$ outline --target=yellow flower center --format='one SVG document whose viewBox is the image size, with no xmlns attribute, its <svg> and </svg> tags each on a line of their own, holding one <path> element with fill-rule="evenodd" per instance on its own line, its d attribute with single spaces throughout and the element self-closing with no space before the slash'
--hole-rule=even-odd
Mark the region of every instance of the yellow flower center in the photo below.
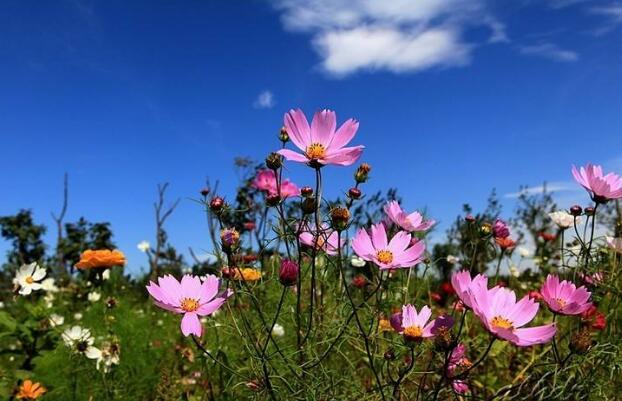
<svg viewBox="0 0 622 401">
<path fill-rule="evenodd" d="M 403 334 L 405 336 L 409 338 L 418 338 L 422 337 L 423 333 L 422 327 L 414 325 L 416 326 L 411 326 L 404 329 Z"/>
<path fill-rule="evenodd" d="M 566 306 L 566 301 L 562 299 L 558 298 L 556 300 L 557 304 L 558 302 L 559 307 L 563 308 L 564 307 Z"/>
<path fill-rule="evenodd" d="M 514 328 L 512 322 L 507 319 L 500 316 L 495 316 L 491 321 L 491 325 L 497 328 L 508 329 Z"/>
<path fill-rule="evenodd" d="M 25 279 L 26 283 L 30 284 L 34 283 L 34 280 L 32 276 L 29 276 Z"/>
<path fill-rule="evenodd" d="M 185 311 L 186 312 L 192 312 L 196 311 L 199 307 L 200 305 L 198 300 L 190 298 L 183 298 L 181 302 L 181 309 Z"/>
<path fill-rule="evenodd" d="M 390 264 L 393 260 L 393 254 L 391 251 L 387 250 L 381 250 L 377 252 L 377 257 L 378 261 L 384 264 Z"/>
<path fill-rule="evenodd" d="M 310 159 L 315 159 L 315 160 L 323 158 L 325 156 L 326 152 L 325 146 L 319 143 L 314 143 L 306 147 L 306 156 Z"/>
</svg>

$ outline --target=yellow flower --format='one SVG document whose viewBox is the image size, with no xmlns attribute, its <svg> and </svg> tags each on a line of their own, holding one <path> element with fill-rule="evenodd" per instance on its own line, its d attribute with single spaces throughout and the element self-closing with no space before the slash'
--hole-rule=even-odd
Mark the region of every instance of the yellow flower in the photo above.
<svg viewBox="0 0 622 401">
<path fill-rule="evenodd" d="M 379 321 L 379 330 L 382 331 L 391 331 L 392 329 L 392 327 L 389 320 L 385 318 L 381 318 Z"/>
<path fill-rule="evenodd" d="M 45 393 L 47 389 L 37 382 L 33 383 L 30 379 L 26 379 L 22 384 L 19 389 L 19 391 L 16 397 L 19 399 L 34 400 L 38 398 Z"/>
<path fill-rule="evenodd" d="M 126 262 L 124 254 L 117 250 L 87 250 L 82 253 L 80 260 L 75 266 L 80 269 L 109 268 L 113 266 L 124 266 Z"/>
<path fill-rule="evenodd" d="M 262 273 L 256 269 L 252 268 L 233 268 L 234 275 L 233 279 L 237 280 L 252 281 L 256 281 L 262 278 Z"/>
</svg>

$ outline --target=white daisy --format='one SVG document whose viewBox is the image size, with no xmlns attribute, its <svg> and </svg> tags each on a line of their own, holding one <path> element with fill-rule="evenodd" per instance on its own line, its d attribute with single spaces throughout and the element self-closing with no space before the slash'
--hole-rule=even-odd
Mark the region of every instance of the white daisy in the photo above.
<svg viewBox="0 0 622 401">
<path fill-rule="evenodd" d="M 137 248 L 142 252 L 147 252 L 150 248 L 150 243 L 147 241 L 144 240 L 137 244 Z"/>
<path fill-rule="evenodd" d="M 272 331 L 272 335 L 277 337 L 281 337 L 284 336 L 285 333 L 284 328 L 283 326 L 277 323 L 276 323 L 273 328 Z"/>
<path fill-rule="evenodd" d="M 101 298 L 101 293 L 94 291 L 88 294 L 87 298 L 89 301 L 94 303 L 99 301 Z"/>
<path fill-rule="evenodd" d="M 89 330 L 77 325 L 65 330 L 61 336 L 66 346 L 70 348 L 73 352 L 85 355 L 88 359 L 95 359 L 99 358 L 101 351 L 97 348 L 93 346 L 94 340 Z"/>
<path fill-rule="evenodd" d="M 54 313 L 49 316 L 49 322 L 51 326 L 52 327 L 56 327 L 62 325 L 64 322 L 64 317 L 61 315 Z"/>
<path fill-rule="evenodd" d="M 35 261 L 34 263 L 22 265 L 17 272 L 13 282 L 19 286 L 19 294 L 24 295 L 29 295 L 32 291 L 36 291 L 42 289 L 42 285 L 40 282 L 46 275 L 46 270 L 38 266 L 38 265 Z"/>
<path fill-rule="evenodd" d="M 59 290 L 58 286 L 56 286 L 54 278 L 46 278 L 41 282 L 42 288 L 44 291 L 49 292 L 58 292 Z"/>
<path fill-rule="evenodd" d="M 96 368 L 99 370 L 103 370 L 104 373 L 107 373 L 112 365 L 118 365 L 120 362 L 120 349 L 118 343 L 104 342 L 100 350 L 96 348 L 92 351 L 91 356 L 86 356 L 96 360 Z"/>
<path fill-rule="evenodd" d="M 365 266 L 366 262 L 365 260 L 355 255 L 354 254 L 351 258 L 350 262 L 353 267 L 361 267 Z"/>
</svg>

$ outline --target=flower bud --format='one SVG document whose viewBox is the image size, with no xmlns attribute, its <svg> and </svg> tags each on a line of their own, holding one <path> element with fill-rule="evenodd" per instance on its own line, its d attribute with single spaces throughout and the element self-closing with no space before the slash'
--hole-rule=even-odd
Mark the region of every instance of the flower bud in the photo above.
<svg viewBox="0 0 622 401">
<path fill-rule="evenodd" d="M 297 263 L 288 259 L 283 259 L 280 264 L 279 277 L 281 283 L 285 286 L 290 286 L 296 284 L 298 279 L 299 269 Z"/>
<path fill-rule="evenodd" d="M 315 210 L 316 204 L 315 197 L 307 197 L 302 199 L 301 206 L 303 213 L 308 214 L 312 214 Z"/>
<path fill-rule="evenodd" d="M 239 244 L 240 236 L 239 232 L 234 228 L 222 229 L 220 235 L 222 246 L 224 250 L 228 250 L 236 248 Z"/>
<path fill-rule="evenodd" d="M 309 186 L 305 186 L 301 188 L 301 195 L 306 198 L 311 197 L 313 194 L 313 189 Z"/>
<path fill-rule="evenodd" d="M 216 196 L 210 202 L 209 207 L 211 211 L 217 214 L 219 214 L 222 210 L 225 205 L 224 199 L 220 197 Z"/>
<path fill-rule="evenodd" d="M 360 274 L 356 276 L 355 276 L 352 281 L 353 286 L 357 288 L 364 288 L 367 284 L 368 282 L 365 276 Z"/>
<path fill-rule="evenodd" d="M 454 342 L 453 334 L 450 327 L 445 326 L 441 326 L 437 328 L 434 339 L 434 343 L 435 347 L 439 350 L 446 351 L 450 350 Z"/>
<path fill-rule="evenodd" d="M 272 207 L 276 206 L 280 203 L 281 199 L 281 197 L 277 194 L 271 194 L 266 197 L 266 201 L 267 205 Z"/>
<path fill-rule="evenodd" d="M 576 217 L 581 215 L 582 213 L 582 207 L 578 205 L 573 205 L 570 209 L 570 214 Z"/>
<path fill-rule="evenodd" d="M 366 163 L 362 163 L 357 169 L 354 176 L 356 182 L 359 183 L 363 183 L 367 181 L 370 170 L 371 172 L 371 167 L 370 165 Z"/>
<path fill-rule="evenodd" d="M 286 144 L 289 140 L 289 135 L 286 128 L 284 127 L 283 126 L 280 130 L 279 135 L 279 139 L 282 143 Z"/>
<path fill-rule="evenodd" d="M 362 193 L 360 189 L 353 187 L 354 188 L 350 188 L 348 192 L 348 195 L 351 199 L 356 200 L 360 199 Z"/>
<path fill-rule="evenodd" d="M 485 237 L 491 234 L 492 232 L 492 228 L 491 224 L 487 223 L 484 223 L 480 226 L 479 231 L 480 236 Z"/>
<path fill-rule="evenodd" d="M 207 197 L 209 195 L 210 191 L 210 189 L 206 187 L 202 189 L 201 189 L 200 193 L 203 197 Z"/>
<path fill-rule="evenodd" d="M 347 228 L 349 221 L 350 217 L 350 213 L 348 209 L 344 207 L 336 207 L 330 210 L 330 214 L 332 226 L 336 231 L 342 231 Z"/>
<path fill-rule="evenodd" d="M 253 231 L 256 227 L 256 223 L 253 221 L 248 221 L 243 224 L 244 229 L 248 231 Z"/>
<path fill-rule="evenodd" d="M 475 217 L 473 215 L 469 214 L 466 217 L 465 215 L 465 220 L 470 223 L 472 223 L 476 221 Z"/>
<path fill-rule="evenodd" d="M 283 164 L 283 156 L 277 153 L 273 152 L 266 157 L 265 162 L 266 165 L 269 169 L 274 170 L 278 170 Z"/>
<path fill-rule="evenodd" d="M 595 212 L 595 211 L 594 207 L 593 207 L 589 206 L 591 207 L 586 207 L 584 210 L 585 215 L 588 216 L 593 216 Z"/>
<path fill-rule="evenodd" d="M 392 361 L 396 359 L 395 353 L 393 349 L 390 349 L 386 351 L 383 356 L 385 360 L 390 361 Z"/>
</svg>

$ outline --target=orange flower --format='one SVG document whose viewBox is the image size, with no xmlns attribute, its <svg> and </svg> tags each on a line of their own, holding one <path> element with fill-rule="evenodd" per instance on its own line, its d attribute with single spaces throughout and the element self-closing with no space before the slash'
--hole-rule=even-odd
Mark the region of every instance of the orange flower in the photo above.
<svg viewBox="0 0 622 401">
<path fill-rule="evenodd" d="M 496 238 L 495 241 L 502 249 L 506 250 L 510 250 L 514 248 L 516 244 L 516 242 L 509 237 L 504 237 L 506 238 Z"/>
<path fill-rule="evenodd" d="M 19 391 L 16 397 L 19 399 L 35 400 L 45 393 L 48 390 L 38 382 L 34 383 L 31 380 L 27 379 L 22 384 L 19 389 Z"/>
<path fill-rule="evenodd" d="M 385 318 L 381 318 L 379 321 L 379 331 L 392 331 L 393 329 L 391 325 L 389 320 Z"/>
<path fill-rule="evenodd" d="M 232 268 L 233 272 L 233 279 L 237 280 L 252 281 L 256 281 L 262 278 L 262 273 L 256 269 L 252 268 Z"/>
<path fill-rule="evenodd" d="M 87 250 L 82 253 L 80 260 L 76 265 L 77 268 L 82 269 L 105 268 L 109 268 L 113 266 L 123 266 L 126 262 L 124 254 L 117 250 L 109 251 L 111 250 Z"/>
</svg>

